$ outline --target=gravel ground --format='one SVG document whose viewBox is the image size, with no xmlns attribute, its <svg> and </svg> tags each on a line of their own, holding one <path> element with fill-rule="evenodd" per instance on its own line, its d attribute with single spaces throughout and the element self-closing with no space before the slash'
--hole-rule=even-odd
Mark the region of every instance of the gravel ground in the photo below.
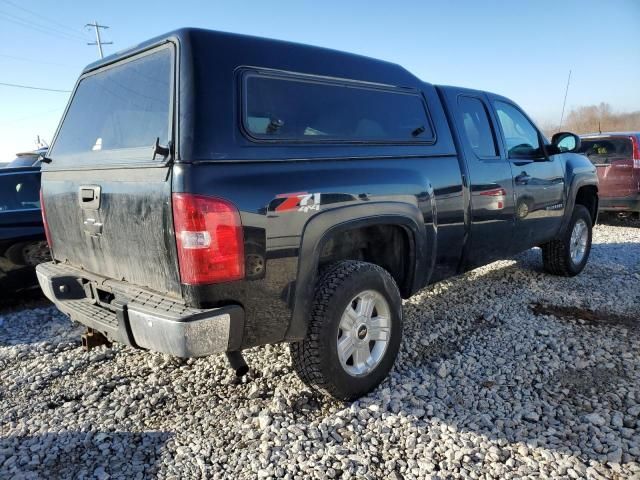
<svg viewBox="0 0 640 480">
<path fill-rule="evenodd" d="M 372 394 L 350 405 L 324 399 L 308 391 L 289 368 L 288 349 L 281 345 L 252 349 L 245 357 L 254 371 L 238 384 L 221 356 L 186 361 L 118 346 L 85 353 L 79 348 L 80 329 L 46 303 L 0 312 L 0 478 L 271 478 L 512 478 L 531 477 L 578 478 L 640 478 L 640 224 L 616 222 L 596 227 L 591 260 L 581 276 L 569 280 L 542 274 L 539 251 L 533 250 L 508 261 L 497 262 L 456 279 L 430 287 L 405 303 L 405 339 L 396 366 L 389 378 Z"/>
</svg>

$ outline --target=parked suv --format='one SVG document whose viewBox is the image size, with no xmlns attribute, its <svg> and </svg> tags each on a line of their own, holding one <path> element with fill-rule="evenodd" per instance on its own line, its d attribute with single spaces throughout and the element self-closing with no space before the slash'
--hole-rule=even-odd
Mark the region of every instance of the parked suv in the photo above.
<svg viewBox="0 0 640 480">
<path fill-rule="evenodd" d="M 600 187 L 600 211 L 609 212 L 633 212 L 636 216 L 640 216 L 640 132 L 625 132 L 617 133 L 611 132 L 585 135 L 581 136 L 581 147 L 579 151 L 588 157 L 591 162 L 596 166 Z"/>
<path fill-rule="evenodd" d="M 547 272 L 575 276 L 585 267 L 591 247 L 591 230 L 598 208 L 596 167 L 575 152 L 581 140 L 571 133 L 559 133 L 549 142 L 519 106 L 507 98 L 487 92 L 427 84 L 396 64 L 320 48 L 219 32 L 185 29 L 154 39 L 87 67 L 76 85 L 52 145 L 42 176 L 43 209 L 54 260 L 36 268 L 43 291 L 65 314 L 91 328 L 84 342 L 90 346 L 98 334 L 129 345 L 189 358 L 225 351 L 239 373 L 247 371 L 239 351 L 258 345 L 288 341 L 296 373 L 312 387 L 342 399 L 353 399 L 373 389 L 389 373 L 401 344 L 402 301 L 429 284 L 539 245 Z"/>
<path fill-rule="evenodd" d="M 46 149 L 18 154 L 18 158 L 8 167 L 0 169 L 0 298 L 18 290 L 37 287 L 35 265 L 50 260 L 49 249 L 46 242 L 40 207 L 39 193 L 40 189 L 40 156 L 46 153 Z"/>
<path fill-rule="evenodd" d="M 23 152 L 16 154 L 16 158 L 12 161 L 5 166 L 9 168 L 26 167 L 39 167 L 41 163 L 41 157 L 47 153 L 48 147 L 43 147 L 33 151 Z"/>
</svg>

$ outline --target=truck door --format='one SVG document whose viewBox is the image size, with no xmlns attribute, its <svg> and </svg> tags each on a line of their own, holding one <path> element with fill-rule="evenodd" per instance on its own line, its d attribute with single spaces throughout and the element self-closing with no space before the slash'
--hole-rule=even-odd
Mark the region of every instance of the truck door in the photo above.
<svg viewBox="0 0 640 480">
<path fill-rule="evenodd" d="M 549 241 L 556 235 L 560 227 L 565 209 L 565 192 L 564 169 L 559 156 L 545 156 L 543 149 L 543 137 L 534 125 L 518 107 L 502 99 L 497 99 L 492 102 L 501 132 L 501 139 L 513 172 L 515 195 L 515 233 L 513 239 L 513 250 L 522 251 Z"/>
<path fill-rule="evenodd" d="M 465 268 L 472 268 L 503 257 L 510 246 L 513 233 L 515 216 L 513 182 L 510 163 L 501 155 L 500 146 L 486 95 L 482 92 L 446 87 L 442 89 L 447 98 L 447 103 L 459 140 L 459 147 L 464 155 L 467 168 L 471 208 L 470 215 L 470 238 L 465 249 Z"/>
</svg>

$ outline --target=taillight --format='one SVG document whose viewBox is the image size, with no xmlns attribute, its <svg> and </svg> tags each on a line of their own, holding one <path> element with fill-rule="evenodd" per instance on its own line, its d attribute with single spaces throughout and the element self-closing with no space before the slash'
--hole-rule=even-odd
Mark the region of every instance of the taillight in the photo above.
<svg viewBox="0 0 640 480">
<path fill-rule="evenodd" d="M 639 143 L 640 143 L 637 137 L 632 135 L 631 139 L 633 147 L 633 168 L 635 169 L 639 169 L 640 171 L 640 148 Z"/>
<path fill-rule="evenodd" d="M 485 196 L 506 196 L 506 190 L 502 188 L 497 188 L 493 189 L 487 190 L 480 192 L 480 195 Z"/>
<path fill-rule="evenodd" d="M 496 188 L 494 189 L 487 190 L 480 192 L 480 195 L 485 196 L 496 197 L 497 203 L 495 207 L 497 209 L 504 209 L 504 200 L 507 194 L 505 189 L 501 188 Z"/>
<path fill-rule="evenodd" d="M 40 202 L 41 212 L 46 238 L 49 248 L 53 247 L 52 246 L 51 236 L 48 223 L 47 221 L 45 207 L 43 199 L 42 189 L 40 189 L 39 196 Z"/>
<path fill-rule="evenodd" d="M 184 284 L 195 285 L 217 283 L 236 280 L 244 278 L 244 252 L 242 226 L 238 209 L 231 203 L 218 198 L 184 193 L 172 193 L 174 225 L 181 281 Z"/>
</svg>

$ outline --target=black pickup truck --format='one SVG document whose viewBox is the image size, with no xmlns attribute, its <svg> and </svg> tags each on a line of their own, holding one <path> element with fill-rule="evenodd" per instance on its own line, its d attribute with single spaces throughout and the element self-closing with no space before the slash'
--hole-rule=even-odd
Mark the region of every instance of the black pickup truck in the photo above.
<svg viewBox="0 0 640 480">
<path fill-rule="evenodd" d="M 88 66 L 79 79 L 55 137 L 42 176 L 43 206 L 54 260 L 36 268 L 42 290 L 66 315 L 88 326 L 87 346 L 102 338 L 186 358 L 225 351 L 240 374 L 247 370 L 239 351 L 258 345 L 288 341 L 294 368 L 308 385 L 342 399 L 353 399 L 371 390 L 386 377 L 397 355 L 402 335 L 402 302 L 424 286 L 539 245 L 547 272 L 571 276 L 581 272 L 589 256 L 592 228 L 598 209 L 596 168 L 584 157 L 573 152 L 580 144 L 575 134 L 561 133 L 549 142 L 514 101 L 491 93 L 427 84 L 396 64 L 330 50 L 255 37 L 183 28 Z"/>
</svg>

